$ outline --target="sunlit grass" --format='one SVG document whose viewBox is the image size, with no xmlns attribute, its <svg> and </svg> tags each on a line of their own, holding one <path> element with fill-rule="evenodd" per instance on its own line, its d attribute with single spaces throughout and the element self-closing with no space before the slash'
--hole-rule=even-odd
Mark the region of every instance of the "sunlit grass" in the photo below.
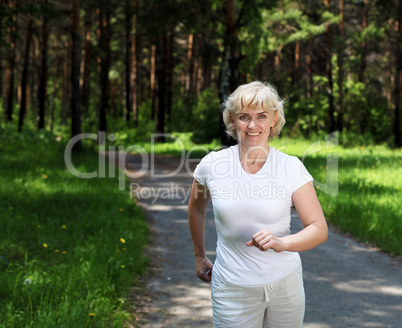
<svg viewBox="0 0 402 328">
<path fill-rule="evenodd" d="M 142 211 L 134 204 L 127 191 L 118 190 L 117 178 L 80 179 L 72 175 L 66 168 L 64 161 L 64 144 L 56 141 L 54 136 L 45 132 L 35 134 L 28 132 L 23 136 L 14 135 L 10 130 L 3 130 L 0 148 L 0 256 L 0 327 L 121 327 L 130 316 L 125 297 L 126 290 L 135 283 L 136 276 L 144 271 L 147 261 L 142 254 L 142 245 L 147 242 L 148 230 Z M 98 166 L 97 153 L 90 148 L 72 158 L 77 167 L 87 172 L 96 171 Z"/>
<path fill-rule="evenodd" d="M 325 184 L 329 170 L 327 160 L 327 155 L 334 152 L 338 157 L 338 194 L 334 197 L 317 188 L 317 193 L 327 218 L 330 223 L 339 227 L 342 231 L 350 233 L 363 242 L 369 242 L 375 244 L 383 250 L 391 254 L 402 255 L 402 210 L 401 206 L 402 192 L 402 151 L 390 149 L 384 146 L 379 146 L 344 148 L 340 146 L 328 149 L 325 148 L 325 140 L 321 140 L 322 150 L 306 157 L 304 161 L 307 168 L 317 181 Z M 285 138 L 273 141 L 275 145 L 286 145 L 284 152 L 303 158 L 308 148 L 318 140 L 293 140 L 289 141 Z"/>
</svg>

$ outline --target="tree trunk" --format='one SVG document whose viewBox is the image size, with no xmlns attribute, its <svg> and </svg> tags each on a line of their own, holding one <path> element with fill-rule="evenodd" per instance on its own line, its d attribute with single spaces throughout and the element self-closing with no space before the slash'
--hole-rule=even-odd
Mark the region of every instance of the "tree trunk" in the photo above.
<svg viewBox="0 0 402 328">
<path fill-rule="evenodd" d="M 73 137 L 81 133 L 81 113 L 80 84 L 79 86 L 80 78 L 81 49 L 80 22 L 80 0 L 72 0 L 72 53 L 71 76 L 71 85 L 72 89 L 71 106 L 72 121 L 71 130 L 71 136 Z M 81 150 L 82 146 L 81 139 L 74 146 L 74 150 Z"/>
<path fill-rule="evenodd" d="M 395 59 L 396 65 L 394 83 L 395 84 L 394 91 L 394 123 L 393 127 L 394 141 L 395 147 L 400 148 L 402 145 L 401 134 L 400 119 L 401 121 L 400 112 L 400 107 L 401 95 L 400 86 L 402 78 L 402 56 L 401 52 L 402 32 L 402 0 L 397 0 L 398 15 L 395 21 L 396 40 L 395 49 Z"/>
<path fill-rule="evenodd" d="M 226 20 L 226 28 L 224 40 L 224 48 L 220 72 L 218 82 L 218 92 L 221 103 L 223 103 L 228 95 L 236 89 L 239 83 L 240 76 L 239 72 L 240 54 L 240 46 L 238 24 L 236 24 L 236 13 L 235 0 L 225 0 Z M 224 125 L 222 115 L 220 115 L 220 137 L 222 145 L 230 146 L 237 143 L 234 139 L 227 136 Z"/>
<path fill-rule="evenodd" d="M 150 81 L 151 101 L 151 119 L 153 120 L 155 117 L 156 105 L 157 101 L 156 92 L 156 76 L 155 78 L 156 72 L 156 45 L 152 45 L 151 50 L 151 56 L 150 61 L 151 65 L 150 72 Z"/>
<path fill-rule="evenodd" d="M 188 67 L 186 79 L 186 91 L 189 96 L 193 96 L 194 94 L 193 78 L 194 72 L 194 34 L 190 33 L 192 34 L 189 34 L 188 43 L 188 50 L 187 57 Z"/>
<path fill-rule="evenodd" d="M 50 108 L 49 127 L 50 131 L 53 131 L 54 123 L 55 103 L 56 103 L 57 95 L 57 88 L 56 88 L 58 77 L 59 79 L 60 71 L 60 58 L 56 56 L 56 61 L 53 79 L 52 84 L 52 95 L 50 104 Z"/>
<path fill-rule="evenodd" d="M 166 81 L 167 65 L 165 52 L 167 45 L 167 36 L 165 30 L 158 38 L 158 43 L 156 47 L 156 76 L 158 88 L 157 92 L 158 102 L 156 122 L 156 133 L 163 134 L 165 133 L 165 122 L 166 100 L 166 89 L 167 91 Z M 165 142 L 165 137 L 161 135 L 157 140 L 161 142 Z"/>
<path fill-rule="evenodd" d="M 364 79 L 364 75 L 367 65 L 366 59 L 367 53 L 367 45 L 364 39 L 361 44 L 361 55 L 359 72 L 358 77 L 358 81 L 363 83 Z M 367 28 L 368 24 L 368 0 L 363 0 L 363 6 L 362 11 L 363 15 L 362 22 L 362 32 Z"/>
<path fill-rule="evenodd" d="M 32 37 L 32 28 L 33 22 L 30 12 L 27 13 L 28 19 L 28 23 L 26 39 L 24 55 L 24 60 L 22 73 L 21 80 L 21 98 L 19 116 L 18 131 L 20 132 L 22 131 L 23 123 L 25 117 L 27 104 L 27 82 L 28 78 L 29 60 L 30 48 Z M 32 6 L 32 0 L 30 0 L 29 5 Z"/>
<path fill-rule="evenodd" d="M 365 40 L 363 40 L 361 44 L 361 54 L 359 71 L 358 76 L 358 82 L 363 83 L 364 83 L 364 76 L 367 65 L 367 44 Z M 368 25 L 368 0 L 363 0 L 363 6 L 362 11 L 363 15 L 362 20 L 362 34 Z M 360 134 L 364 133 L 366 124 L 366 114 L 365 116 L 360 108 L 360 112 L 358 114 L 359 118 L 358 119 L 359 123 L 358 130 Z"/>
<path fill-rule="evenodd" d="M 132 18 L 132 29 L 131 52 L 131 70 L 130 74 L 131 86 L 131 93 L 132 97 L 131 104 L 131 110 L 133 114 L 133 120 L 136 127 L 138 124 L 138 112 L 137 87 L 138 83 L 137 72 L 138 65 L 137 60 L 137 53 L 140 49 L 137 49 L 137 26 L 136 28 L 137 22 L 137 15 L 135 14 Z M 136 7 L 136 1 L 134 1 L 133 6 Z"/>
<path fill-rule="evenodd" d="M 132 98 L 131 75 L 131 59 L 132 53 L 131 55 L 132 47 L 131 33 L 132 17 L 132 12 L 130 2 L 130 0 L 126 0 L 125 24 L 125 41 L 126 45 L 125 60 L 125 87 L 126 97 L 125 101 L 126 113 L 125 118 L 128 123 L 130 119 L 131 106 Z"/>
<path fill-rule="evenodd" d="M 291 83 L 293 87 L 296 83 L 297 83 L 299 74 L 299 65 L 300 59 L 299 61 L 300 55 L 300 43 L 298 40 L 295 44 L 294 57 L 293 72 L 292 77 L 292 81 Z"/>
<path fill-rule="evenodd" d="M 84 52 L 83 69 L 83 73 L 81 93 L 81 100 L 82 108 L 83 112 L 88 113 L 89 111 L 90 87 L 90 74 L 91 52 L 91 34 L 92 12 L 89 8 L 85 12 L 85 41 Z"/>
<path fill-rule="evenodd" d="M 339 4 L 340 6 L 340 21 L 339 25 L 340 35 L 340 46 L 338 50 L 338 91 L 337 118 L 337 130 L 342 132 L 343 128 L 343 115 L 344 111 L 343 100 L 343 91 L 344 69 L 343 71 L 344 54 L 343 49 L 345 44 L 344 37 L 344 0 L 340 0 Z"/>
<path fill-rule="evenodd" d="M 313 40 L 309 38 L 307 46 L 306 59 L 306 69 L 307 73 L 306 88 L 306 94 L 309 118 L 308 126 L 309 130 L 309 135 L 311 135 L 312 131 L 312 117 L 314 113 L 313 114 L 312 97 L 313 84 L 312 63 L 312 46 Z"/>
<path fill-rule="evenodd" d="M 330 28 L 329 26 L 326 27 L 327 45 L 327 59 L 326 72 L 328 80 L 327 93 L 329 109 L 329 127 L 328 132 L 330 133 L 334 132 L 336 128 L 335 119 L 334 112 L 335 114 L 333 95 L 333 90 L 332 67 L 332 40 Z M 323 0 L 328 10 L 330 5 L 329 0 Z"/>
<path fill-rule="evenodd" d="M 17 18 L 15 13 L 12 17 L 11 27 L 8 30 L 8 34 L 10 47 L 8 59 L 8 65 L 6 71 L 6 96 L 5 113 L 7 121 L 12 121 L 13 108 L 14 104 L 13 102 L 14 98 L 14 90 L 15 92 L 14 83 L 15 60 L 16 54 L 16 39 L 17 33 L 16 26 L 16 22 Z M 12 2 L 14 1 L 10 0 L 9 3 L 9 9 L 11 10 L 18 7 L 18 1 Z"/>
<path fill-rule="evenodd" d="M 41 72 L 39 84 L 38 95 L 39 114 L 38 115 L 38 129 L 43 129 L 45 126 L 45 110 L 47 98 L 47 81 L 48 77 L 47 70 L 48 39 L 48 31 L 47 27 L 49 14 L 45 13 L 43 14 L 42 29 L 42 40 L 41 63 Z M 46 6 L 48 1 L 44 0 L 44 5 Z"/>
<path fill-rule="evenodd" d="M 169 36 L 167 42 L 168 44 L 166 54 L 167 71 L 166 74 L 166 111 L 168 120 L 170 121 L 171 115 L 172 104 L 173 82 L 174 59 L 173 55 L 174 53 L 174 28 L 172 25 L 169 32 Z"/>
<path fill-rule="evenodd" d="M 0 99 L 3 98 L 3 58 L 2 54 L 3 50 L 2 49 L 2 42 L 0 42 Z M 3 0 L 0 0 L 0 13 L 2 10 L 3 4 Z M 4 26 L 2 24 L 3 17 L 4 16 L 0 15 L 0 26 Z M 0 40 L 2 41 L 3 37 L 2 36 Z M 3 105 L 4 107 L 4 104 Z"/>
<path fill-rule="evenodd" d="M 101 95 L 101 101 L 99 117 L 99 131 L 106 131 L 107 124 L 106 119 L 106 115 L 109 110 L 109 96 L 110 92 L 109 79 L 108 77 L 109 73 L 111 60 L 110 37 L 110 0 L 106 0 L 106 9 L 104 13 L 100 12 L 100 23 L 101 21 L 100 30 L 101 34 L 99 42 L 100 42 L 100 73 Z"/>
<path fill-rule="evenodd" d="M 61 113 L 61 124 L 63 125 L 67 125 L 68 121 L 69 112 L 70 106 L 70 86 L 71 88 L 70 75 L 71 71 L 69 65 L 68 57 L 67 55 L 64 61 L 63 66 L 62 89 Z M 65 48 L 67 53 L 71 52 L 70 42 L 66 40 L 65 44 Z"/>
</svg>

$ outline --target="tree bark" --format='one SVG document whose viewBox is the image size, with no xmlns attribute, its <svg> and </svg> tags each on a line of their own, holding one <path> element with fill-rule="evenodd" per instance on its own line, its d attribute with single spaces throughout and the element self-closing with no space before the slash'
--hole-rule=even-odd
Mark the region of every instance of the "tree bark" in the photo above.
<svg viewBox="0 0 402 328">
<path fill-rule="evenodd" d="M 20 132 L 22 131 L 23 123 L 25 117 L 27 104 L 27 83 L 28 79 L 29 61 L 30 48 L 32 37 L 32 30 L 33 22 L 30 12 L 27 13 L 28 19 L 28 23 L 26 39 L 24 55 L 24 60 L 22 73 L 21 80 L 21 98 L 19 115 L 18 130 Z M 33 0 L 29 0 L 29 5 L 32 6 Z"/>
<path fill-rule="evenodd" d="M 158 105 L 157 109 L 156 126 L 156 133 L 163 134 L 165 133 L 165 123 L 166 101 L 166 89 L 167 91 L 166 80 L 167 67 L 166 56 L 165 52 L 167 45 L 167 34 L 165 30 L 164 32 L 159 35 L 158 39 L 158 43 L 156 47 L 156 76 L 158 88 L 157 89 Z M 156 139 L 160 142 L 164 142 L 166 137 L 161 136 Z"/>
<path fill-rule="evenodd" d="M 85 41 L 84 52 L 83 69 L 83 73 L 81 93 L 81 100 L 82 108 L 83 112 L 88 113 L 89 109 L 90 89 L 90 78 L 91 48 L 91 34 L 92 12 L 90 9 L 85 9 Z"/>
<path fill-rule="evenodd" d="M 68 57 L 70 56 L 66 56 L 66 58 L 64 61 L 63 66 L 62 89 L 61 112 L 61 124 L 63 125 L 67 125 L 68 121 L 69 112 L 70 106 L 70 89 L 71 85 L 70 78 L 70 74 L 71 72 Z M 65 50 L 67 54 L 71 51 L 72 47 L 70 47 L 70 42 L 66 40 L 65 45 Z"/>
<path fill-rule="evenodd" d="M 312 102 L 313 88 L 313 83 L 312 62 L 312 48 L 313 40 L 309 39 L 307 43 L 306 58 L 306 69 L 307 73 L 306 86 L 306 90 L 307 108 L 309 120 L 308 123 L 308 132 L 310 136 L 312 132 L 312 123 L 313 125 L 312 118 L 314 113 L 313 110 Z"/>
<path fill-rule="evenodd" d="M 138 39 L 137 30 L 137 16 L 135 13 L 132 18 L 132 25 L 131 54 L 131 70 L 130 74 L 131 86 L 131 93 L 132 97 L 131 102 L 131 109 L 133 116 L 134 125 L 137 126 L 138 124 L 138 105 L 137 94 L 138 90 L 137 89 L 138 81 L 137 74 L 138 70 L 137 53 L 139 50 L 137 47 L 137 37 Z M 135 9 L 136 5 L 136 1 L 134 1 L 133 6 Z"/>
<path fill-rule="evenodd" d="M 79 86 L 80 78 L 81 49 L 80 47 L 81 43 L 80 28 L 80 0 L 72 0 L 72 54 L 71 77 L 72 94 L 71 101 L 72 124 L 71 127 L 71 136 L 73 137 L 81 133 L 81 113 L 80 84 Z M 80 139 L 74 146 L 75 151 L 82 149 L 82 144 Z"/>
<path fill-rule="evenodd" d="M 171 27 L 168 33 L 167 44 L 168 44 L 166 54 L 166 58 L 167 69 L 166 76 L 166 112 L 168 120 L 170 121 L 172 105 L 173 83 L 174 58 L 173 56 L 174 52 L 174 27 Z"/>
<path fill-rule="evenodd" d="M 47 27 L 49 14 L 45 13 L 43 14 L 42 29 L 42 40 L 41 63 L 41 72 L 39 84 L 38 95 L 39 114 L 38 115 L 38 129 L 43 129 L 45 126 L 45 110 L 47 98 L 47 84 L 48 76 L 47 72 L 48 66 L 47 68 L 48 42 L 48 31 Z M 44 0 L 44 5 L 46 6 L 48 1 Z"/>
<path fill-rule="evenodd" d="M 125 24 L 125 41 L 126 45 L 125 60 L 125 90 L 126 94 L 125 101 L 126 113 L 125 117 L 127 122 L 130 120 L 130 116 L 132 99 L 131 74 L 131 67 L 132 63 L 131 59 L 132 53 L 131 55 L 132 47 L 131 33 L 132 25 L 132 10 L 130 0 L 126 0 Z"/>
<path fill-rule="evenodd" d="M 100 72 L 101 94 L 101 101 L 99 117 L 99 131 L 106 131 L 107 125 L 106 119 L 106 115 L 109 110 L 109 96 L 110 92 L 109 79 L 108 77 L 109 73 L 111 60 L 110 37 L 110 15 L 111 5 L 110 0 L 106 0 L 106 7 L 103 14 L 101 9 L 99 13 L 100 17 L 100 32 L 101 34 L 99 42 L 100 42 Z"/>
<path fill-rule="evenodd" d="M 150 61 L 151 65 L 150 70 L 150 81 L 151 101 L 151 118 L 152 120 L 155 118 L 156 104 L 157 102 L 156 91 L 156 46 L 154 43 L 151 48 L 151 56 Z"/>
<path fill-rule="evenodd" d="M 0 98 L 3 98 L 3 60 L 2 51 L 3 53 L 2 46 L 2 42 L 0 42 Z M 3 4 L 3 0 L 0 0 L 0 11 L 2 11 Z M 0 15 L 0 26 L 4 26 L 2 24 L 3 17 L 4 16 Z M 3 38 L 4 37 L 1 37 L 1 41 Z"/>
<path fill-rule="evenodd" d="M 367 66 L 367 44 L 365 40 L 363 40 L 361 44 L 361 54 L 359 71 L 358 76 L 358 82 L 363 83 L 365 79 L 364 76 Z M 363 14 L 362 21 L 362 32 L 367 28 L 368 24 L 368 0 L 363 0 L 363 4 L 362 13 Z M 364 133 L 366 125 L 366 114 L 365 116 L 360 108 L 360 112 L 358 114 L 359 118 L 358 119 L 359 124 L 358 129 L 359 133 Z"/>
<path fill-rule="evenodd" d="M 193 80 L 194 70 L 194 34 L 190 33 L 188 39 L 188 50 L 187 57 L 188 67 L 186 79 L 186 91 L 189 96 L 195 95 L 194 94 Z"/>
<path fill-rule="evenodd" d="M 344 35 L 344 0 L 340 0 L 339 4 L 340 6 L 340 21 L 339 25 L 340 35 L 340 46 L 338 50 L 338 91 L 337 118 L 337 130 L 342 132 L 343 128 L 343 115 L 344 111 L 343 100 L 343 88 L 344 72 L 343 68 L 344 58 L 344 54 L 343 49 L 345 44 Z"/>
<path fill-rule="evenodd" d="M 335 112 L 333 94 L 333 90 L 332 67 L 332 39 L 331 32 L 329 26 L 326 27 L 327 45 L 327 54 L 326 72 L 328 80 L 327 91 L 328 102 L 329 108 L 329 125 L 328 132 L 331 133 L 335 131 L 336 127 L 335 120 L 335 116 L 334 114 Z M 324 0 L 324 3 L 328 9 L 330 5 L 329 0 Z"/>
<path fill-rule="evenodd" d="M 367 45 L 364 39 L 361 44 L 361 54 L 359 71 L 358 78 L 358 82 L 363 82 L 364 80 L 364 75 L 367 65 L 366 61 L 367 51 Z M 362 21 L 362 32 L 367 28 L 368 24 L 368 0 L 363 0 L 363 4 L 362 13 L 363 14 Z"/>
<path fill-rule="evenodd" d="M 292 78 L 292 86 L 293 86 L 297 83 L 299 76 L 299 72 L 300 54 L 300 43 L 298 40 L 295 44 L 294 57 L 293 71 Z"/>
<path fill-rule="evenodd" d="M 394 122 L 393 127 L 394 141 L 395 147 L 400 148 L 402 145 L 401 134 L 400 119 L 401 121 L 400 113 L 400 109 L 401 93 L 400 86 L 402 78 L 402 56 L 401 52 L 402 32 L 402 0 L 398 0 L 396 5 L 397 5 L 398 14 L 395 23 L 396 40 L 395 49 L 395 61 L 396 65 L 394 83 Z"/>
<path fill-rule="evenodd" d="M 240 56 L 239 25 L 236 21 L 236 13 L 235 0 L 225 0 L 226 22 L 226 28 L 224 40 L 224 48 L 221 67 L 218 82 L 218 92 L 221 103 L 223 103 L 228 95 L 235 90 L 239 83 L 240 76 L 239 71 Z M 224 125 L 222 115 L 220 115 L 220 137 L 222 145 L 230 146 L 236 143 L 234 139 L 227 136 Z"/>
<path fill-rule="evenodd" d="M 11 26 L 8 30 L 8 34 L 10 47 L 10 50 L 8 58 L 8 63 L 6 71 L 6 104 L 5 113 L 7 121 L 12 121 L 14 94 L 15 89 L 14 84 L 15 75 L 14 77 L 15 69 L 16 47 L 16 35 L 17 37 L 16 21 L 17 19 L 16 14 L 13 14 L 12 19 Z M 14 1 L 10 0 L 9 3 L 9 9 L 18 8 L 18 1 L 12 2 Z"/>
<path fill-rule="evenodd" d="M 56 60 L 54 74 L 52 84 L 52 93 L 50 105 L 49 127 L 49 129 L 53 132 L 55 112 L 55 107 L 57 96 L 57 81 L 59 77 L 60 73 L 60 58 L 56 56 Z"/>
</svg>

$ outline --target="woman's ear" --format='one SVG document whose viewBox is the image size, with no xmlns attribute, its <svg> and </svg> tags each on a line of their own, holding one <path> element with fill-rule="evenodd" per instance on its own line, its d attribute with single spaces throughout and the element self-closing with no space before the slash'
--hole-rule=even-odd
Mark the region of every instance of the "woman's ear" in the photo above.
<svg viewBox="0 0 402 328">
<path fill-rule="evenodd" d="M 275 115 L 273 121 L 271 124 L 271 127 L 274 127 L 276 124 L 277 120 L 277 116 L 278 112 L 276 110 Z"/>
<path fill-rule="evenodd" d="M 234 120 L 233 115 L 232 113 L 228 114 L 230 115 L 229 118 L 230 118 L 230 122 L 233 124 L 234 124 Z"/>
</svg>

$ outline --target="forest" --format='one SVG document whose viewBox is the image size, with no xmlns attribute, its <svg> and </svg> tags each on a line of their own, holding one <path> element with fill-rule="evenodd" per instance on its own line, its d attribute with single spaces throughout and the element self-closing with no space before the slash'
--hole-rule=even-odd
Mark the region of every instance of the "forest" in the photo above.
<svg viewBox="0 0 402 328">
<path fill-rule="evenodd" d="M 147 292 L 141 279 L 149 273 L 150 260 L 143 250 L 153 234 L 139 200 L 128 196 L 129 179 L 109 159 L 97 179 L 79 179 L 66 168 L 65 151 L 72 138 L 84 133 L 103 136 L 115 146 L 138 146 L 177 161 L 178 149 L 170 136 L 179 138 L 188 154 L 199 156 L 203 150 L 215 150 L 234 143 L 225 133 L 221 116 L 221 104 L 238 85 L 255 80 L 267 81 L 276 87 L 280 96 L 286 100 L 286 125 L 280 137 L 272 140 L 272 145 L 302 159 L 315 181 L 314 185 L 329 225 L 365 244 L 395 256 L 402 255 L 402 210 L 400 203 L 402 192 L 401 88 L 402 74 L 402 0 L 127 0 L 0 0 L 0 327 L 141 327 L 137 294 Z M 102 144 L 84 140 L 73 145 L 73 161 L 79 172 L 98 172 Z M 321 147 L 320 142 L 335 134 L 336 148 Z M 334 194 L 324 188 L 334 181 Z M 155 132 L 158 136 L 156 144 L 149 142 Z M 314 153 L 311 145 L 323 150 Z M 128 187 L 121 191 L 120 183 Z M 183 238 L 173 233 L 172 238 Z"/>
<path fill-rule="evenodd" d="M 68 131 L 71 137 L 83 132 L 111 131 L 119 127 L 135 131 L 137 136 L 146 130 L 159 133 L 176 132 L 192 132 L 193 142 L 209 142 L 216 138 L 224 145 L 230 143 L 225 134 L 220 117 L 220 103 L 240 84 L 254 80 L 267 81 L 276 86 L 280 95 L 287 100 L 285 136 L 308 137 L 339 131 L 343 144 L 386 144 L 392 147 L 401 147 L 400 85 L 402 77 L 401 40 L 402 1 L 358 0 L 319 1 L 265 0 L 147 0 L 74 0 L 70 1 L 52 0 L 0 0 L 0 109 L 3 121 L 10 122 L 21 132 L 27 125 L 39 129 Z"/>
</svg>

